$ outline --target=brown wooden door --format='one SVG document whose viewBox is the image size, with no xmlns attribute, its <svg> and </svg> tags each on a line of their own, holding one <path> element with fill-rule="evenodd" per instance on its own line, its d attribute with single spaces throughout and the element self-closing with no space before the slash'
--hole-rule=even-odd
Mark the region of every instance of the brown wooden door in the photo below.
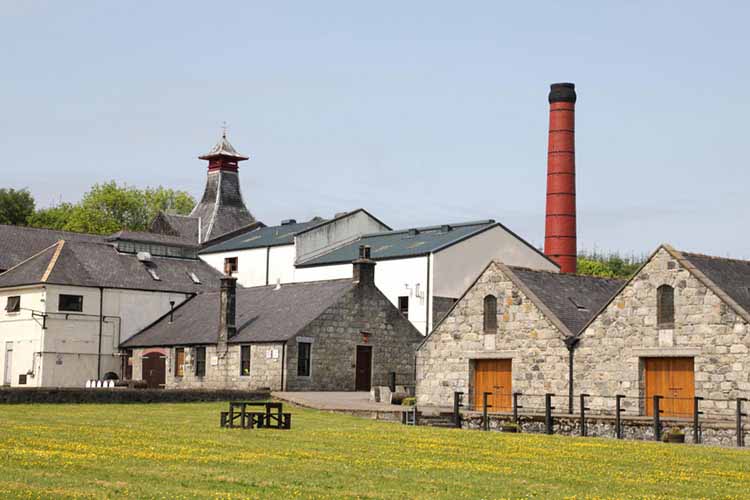
<svg viewBox="0 0 750 500">
<path fill-rule="evenodd" d="M 482 410 L 483 404 L 483 392 L 493 393 L 488 396 L 488 403 L 491 407 L 490 411 L 510 411 L 512 408 L 512 359 L 487 359 L 485 360 L 476 360 L 474 374 L 474 401 L 475 409 Z"/>
<path fill-rule="evenodd" d="M 662 410 L 662 416 L 667 416 L 688 418 L 692 415 L 695 391 L 694 376 L 694 358 L 674 358 L 644 358 L 645 371 L 646 415 L 653 416 L 653 395 L 660 395 L 664 397 L 660 402 L 660 410 Z"/>
<path fill-rule="evenodd" d="M 156 352 L 152 352 L 145 355 L 142 360 L 142 379 L 147 382 L 148 388 L 164 388 L 165 383 L 166 365 L 166 357 L 160 353 Z"/>
<path fill-rule="evenodd" d="M 357 346 L 356 355 L 356 365 L 355 388 L 356 391 L 369 391 L 371 388 L 372 360 L 372 346 Z"/>
</svg>

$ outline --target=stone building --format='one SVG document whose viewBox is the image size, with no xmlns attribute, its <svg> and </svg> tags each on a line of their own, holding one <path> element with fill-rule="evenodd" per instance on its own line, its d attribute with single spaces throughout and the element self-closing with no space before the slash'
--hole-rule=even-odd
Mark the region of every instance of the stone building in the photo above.
<svg viewBox="0 0 750 500">
<path fill-rule="evenodd" d="M 446 407 L 452 404 L 454 391 L 460 391 L 467 395 L 469 405 L 477 409 L 481 405 L 482 393 L 491 392 L 487 402 L 497 411 L 511 409 L 511 392 L 569 394 L 569 372 L 570 352 L 575 343 L 577 334 L 598 309 L 602 307 L 621 285 L 621 281 L 512 267 L 493 260 L 420 346 L 417 355 L 417 405 Z"/>
<path fill-rule="evenodd" d="M 734 402 L 725 400 L 750 396 L 750 262 L 682 252 L 664 244 L 654 252 L 643 266 L 606 305 L 582 332 L 575 354 L 575 390 L 593 394 L 590 406 L 594 409 L 613 408 L 613 395 L 622 394 L 629 414 L 652 414 L 652 395 L 662 395 L 661 408 L 665 416 L 689 417 L 692 413 L 694 395 L 706 398 L 700 403 L 706 416 L 734 414 Z"/>
<path fill-rule="evenodd" d="M 236 278 L 224 277 L 221 292 L 201 294 L 188 301 L 121 345 L 132 357 L 134 378 L 147 380 L 152 387 L 183 388 L 212 388 L 334 391 L 369 390 L 372 385 L 386 385 L 389 372 L 395 372 L 401 382 L 413 381 L 415 349 L 422 336 L 375 286 L 374 261 L 370 260 L 368 249 L 363 247 L 361 257 L 354 262 L 354 278 L 236 289 Z"/>
</svg>

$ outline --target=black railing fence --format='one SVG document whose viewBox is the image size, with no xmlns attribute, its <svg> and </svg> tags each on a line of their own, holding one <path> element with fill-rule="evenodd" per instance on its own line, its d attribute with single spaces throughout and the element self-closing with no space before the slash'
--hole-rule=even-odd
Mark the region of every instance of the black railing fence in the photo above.
<svg viewBox="0 0 750 500">
<path fill-rule="evenodd" d="M 744 426 L 747 422 L 748 398 L 716 399 L 700 397 L 680 397 L 657 395 L 649 397 L 624 395 L 598 396 L 582 393 L 578 395 L 577 404 L 569 405 L 569 394 L 558 394 L 550 393 L 540 394 L 516 392 L 508 393 L 496 391 L 473 396 L 474 405 L 468 404 L 468 399 L 463 392 L 454 392 L 453 405 L 453 421 L 456 427 L 461 427 L 462 411 L 482 411 L 482 430 L 489 430 L 490 413 L 507 415 L 518 425 L 522 416 L 544 416 L 544 433 L 553 434 L 555 418 L 577 417 L 581 437 L 588 435 L 587 418 L 610 417 L 614 419 L 615 438 L 623 439 L 623 419 L 630 417 L 650 418 L 652 422 L 654 439 L 661 440 L 665 421 L 693 426 L 693 442 L 701 443 L 701 425 L 707 421 L 726 423 L 734 422 L 736 430 L 736 445 L 745 446 Z"/>
</svg>

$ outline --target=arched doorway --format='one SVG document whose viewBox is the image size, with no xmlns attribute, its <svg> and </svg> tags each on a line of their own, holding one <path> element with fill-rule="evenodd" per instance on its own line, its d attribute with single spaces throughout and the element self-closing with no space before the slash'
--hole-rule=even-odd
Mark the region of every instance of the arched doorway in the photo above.
<svg viewBox="0 0 750 500">
<path fill-rule="evenodd" d="M 164 388 L 165 383 L 166 365 L 166 358 L 161 352 L 149 352 L 142 357 L 142 377 L 144 381 L 146 381 L 148 388 Z"/>
</svg>

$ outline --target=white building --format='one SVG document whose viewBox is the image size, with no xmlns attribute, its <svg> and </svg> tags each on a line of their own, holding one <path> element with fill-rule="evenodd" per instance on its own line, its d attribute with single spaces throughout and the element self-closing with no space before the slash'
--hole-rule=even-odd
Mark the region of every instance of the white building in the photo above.
<svg viewBox="0 0 750 500">
<path fill-rule="evenodd" d="M 110 372 L 120 377 L 127 374 L 127 358 L 120 356 L 119 344 L 165 314 L 191 296 L 203 290 L 216 289 L 219 285 L 220 274 L 197 258 L 154 256 L 141 251 L 144 242 L 120 240 L 112 243 L 61 240 L 0 275 L 0 347 L 2 351 L 0 370 L 3 385 L 39 387 L 83 387 L 87 379 L 102 379 Z M 156 251 L 168 248 L 153 240 L 149 248 Z"/>
<path fill-rule="evenodd" d="M 359 245 L 368 245 L 371 249 L 372 258 L 378 262 L 376 285 L 423 334 L 427 333 L 471 283 L 492 258 L 511 265 L 555 272 L 560 268 L 538 250 L 501 224 L 491 220 L 443 225 L 394 231 L 364 210 L 360 209 L 336 217 L 328 221 L 315 220 L 303 223 L 288 220 L 280 225 L 251 230 L 201 250 L 200 257 L 216 269 L 231 272 L 244 287 L 280 283 L 302 282 L 344 278 L 352 274 L 351 263 L 356 257 Z"/>
</svg>

